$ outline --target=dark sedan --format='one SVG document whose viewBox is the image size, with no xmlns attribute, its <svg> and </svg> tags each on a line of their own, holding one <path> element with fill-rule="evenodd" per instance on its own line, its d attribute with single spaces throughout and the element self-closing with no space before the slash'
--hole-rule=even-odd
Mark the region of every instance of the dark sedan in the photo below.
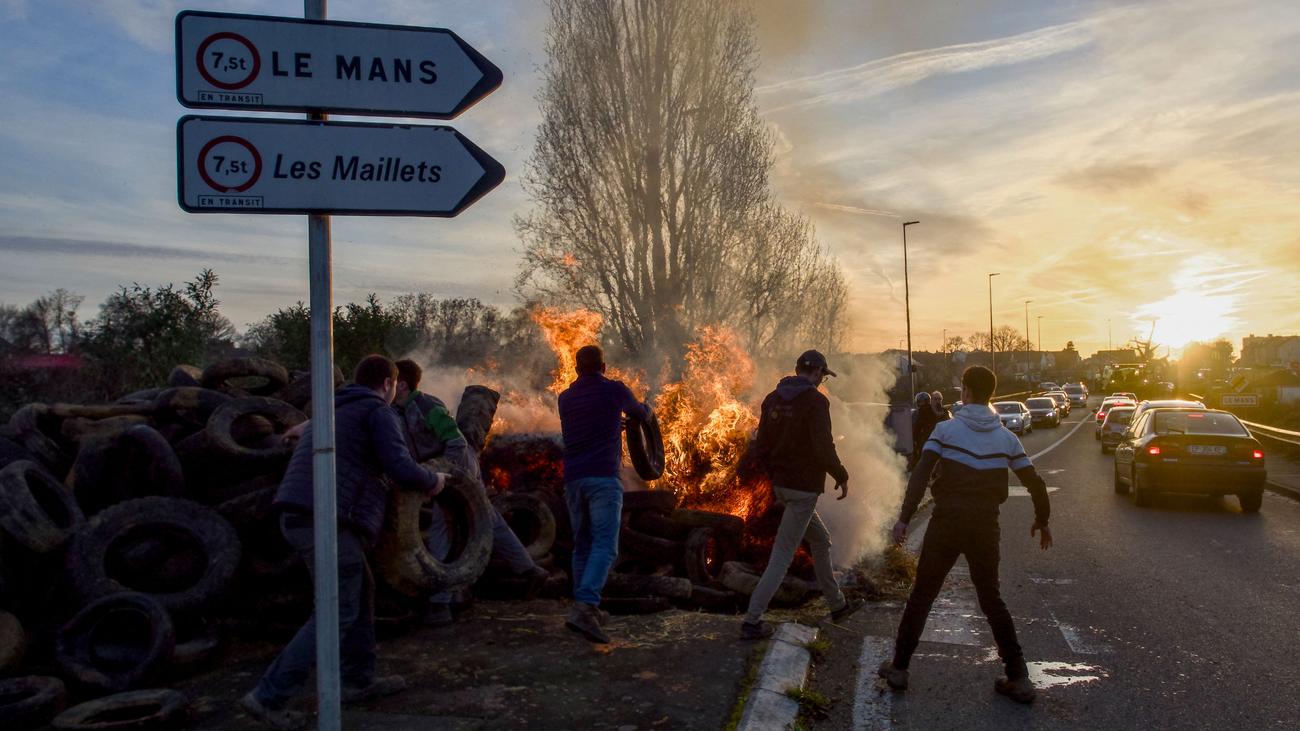
<svg viewBox="0 0 1300 731">
<path fill-rule="evenodd" d="M 1149 506 L 1153 494 L 1164 492 L 1215 495 L 1236 494 L 1243 512 L 1252 513 L 1260 510 L 1266 470 L 1263 447 L 1233 414 L 1220 410 L 1152 408 L 1143 412 L 1123 434 L 1115 449 L 1114 472 L 1114 490 L 1121 495 L 1133 491 L 1135 505 Z"/>
<path fill-rule="evenodd" d="M 1136 408 L 1132 405 L 1116 405 L 1108 410 L 1098 430 L 1102 453 L 1110 453 L 1121 440 L 1121 436 L 1131 423 L 1131 418 Z"/>
<path fill-rule="evenodd" d="M 1025 404 L 1028 408 L 1031 416 L 1031 425 L 1037 425 L 1042 424 L 1055 427 L 1060 425 L 1060 411 L 1056 401 L 1048 397 L 1034 397 L 1026 400 Z"/>
</svg>

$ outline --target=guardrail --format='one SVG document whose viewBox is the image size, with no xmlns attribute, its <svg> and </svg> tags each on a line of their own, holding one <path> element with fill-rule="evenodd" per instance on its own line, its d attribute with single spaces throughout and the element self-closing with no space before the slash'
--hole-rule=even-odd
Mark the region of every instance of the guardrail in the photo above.
<svg viewBox="0 0 1300 731">
<path fill-rule="evenodd" d="M 1253 435 L 1266 437 L 1278 441 L 1293 445 L 1300 446 L 1300 432 L 1288 430 L 1244 420 L 1237 418 L 1250 429 Z M 1188 396 L 1195 400 L 1204 402 L 1204 396 L 1188 392 Z"/>
</svg>

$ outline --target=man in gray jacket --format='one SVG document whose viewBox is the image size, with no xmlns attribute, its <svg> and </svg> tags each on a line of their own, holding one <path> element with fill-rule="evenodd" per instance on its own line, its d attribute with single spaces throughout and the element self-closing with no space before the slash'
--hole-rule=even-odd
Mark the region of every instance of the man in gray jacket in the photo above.
<svg viewBox="0 0 1300 731">
<path fill-rule="evenodd" d="M 354 371 L 354 383 L 335 392 L 338 571 L 341 695 L 345 703 L 361 702 L 403 690 L 407 684 L 402 676 L 375 676 L 374 583 L 365 553 L 380 533 L 387 505 L 386 475 L 398 487 L 436 495 L 444 486 L 447 475 L 429 470 L 412 460 L 396 413 L 389 407 L 395 395 L 397 372 L 391 360 L 377 354 L 364 358 Z M 313 614 L 262 676 L 256 688 L 243 697 L 239 704 L 250 716 L 276 729 L 296 729 L 306 724 L 305 714 L 284 708 L 291 698 L 301 692 L 314 662 L 316 651 L 316 622 Z M 273 503 L 281 513 L 281 530 L 287 542 L 299 553 L 314 576 L 312 434 L 308 430 L 296 447 Z"/>
</svg>

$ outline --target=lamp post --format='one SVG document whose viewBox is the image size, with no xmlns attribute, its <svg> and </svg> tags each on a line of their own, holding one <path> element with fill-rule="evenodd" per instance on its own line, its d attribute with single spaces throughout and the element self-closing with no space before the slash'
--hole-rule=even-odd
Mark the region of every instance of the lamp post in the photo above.
<svg viewBox="0 0 1300 731">
<path fill-rule="evenodd" d="M 1109 318 L 1107 319 L 1108 329 L 1108 350 L 1113 350 L 1113 338 L 1111 326 L 1111 319 Z"/>
<path fill-rule="evenodd" d="M 911 403 L 915 403 L 915 372 L 913 362 L 910 329 L 910 295 L 908 274 L 907 247 L 906 230 L 909 225 L 917 225 L 920 221 L 907 221 L 902 224 L 903 249 L 904 257 L 905 301 L 906 332 L 907 338 L 907 361 Z"/>
<path fill-rule="evenodd" d="M 1037 348 L 1040 353 L 1042 352 L 1041 341 L 1041 321 L 1043 317 L 1042 315 L 1036 316 L 1037 324 Z"/>
<path fill-rule="evenodd" d="M 994 343 L 993 316 L 992 293 L 992 278 L 1001 274 L 999 273 L 988 273 L 988 280 L 989 306 L 989 342 L 991 369 L 996 376 L 996 359 Z"/>
<path fill-rule="evenodd" d="M 1027 376 L 1031 366 L 1033 344 L 1030 338 L 1028 311 L 1028 304 L 1032 302 L 1032 299 L 1024 299 L 1025 313 L 1026 338 L 1027 350 L 1032 352 L 1027 359 L 1026 367 L 1027 365 L 1026 376 Z"/>
</svg>

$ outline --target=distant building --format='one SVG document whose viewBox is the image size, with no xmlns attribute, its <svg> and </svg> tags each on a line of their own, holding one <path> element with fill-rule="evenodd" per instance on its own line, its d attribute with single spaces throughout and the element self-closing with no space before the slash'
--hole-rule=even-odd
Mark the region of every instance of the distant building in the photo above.
<svg viewBox="0 0 1300 731">
<path fill-rule="evenodd" d="M 1300 335 L 1276 335 L 1256 336 L 1252 334 L 1242 339 L 1241 354 L 1238 365 L 1255 367 L 1274 366 L 1300 370 Z"/>
</svg>

